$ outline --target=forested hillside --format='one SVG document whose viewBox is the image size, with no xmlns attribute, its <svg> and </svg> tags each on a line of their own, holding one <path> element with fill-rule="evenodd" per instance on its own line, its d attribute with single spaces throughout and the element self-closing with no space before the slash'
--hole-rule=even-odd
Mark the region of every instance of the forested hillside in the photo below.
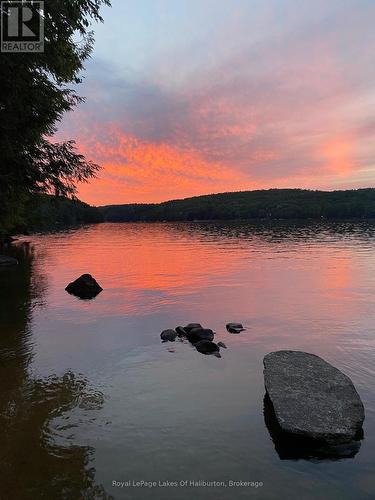
<svg viewBox="0 0 375 500">
<path fill-rule="evenodd" d="M 29 210 L 26 219 L 26 227 L 30 230 L 42 230 L 51 229 L 57 227 L 66 227 L 86 223 L 102 222 L 103 218 L 101 213 L 98 209 L 78 200 L 73 200 L 63 197 L 58 197 L 45 195 L 36 196 L 30 201 L 28 206 Z"/>
<path fill-rule="evenodd" d="M 207 220 L 254 219 L 316 219 L 320 218 L 333 219 L 362 218 L 375 218 L 375 189 L 365 189 L 327 192 L 296 189 L 272 189 L 266 190 L 236 192 L 208 195 L 164 202 L 157 204 L 134 204 L 105 206 L 100 208 L 103 214 L 104 220 L 114 222 L 139 221 L 156 221 Z"/>
<path fill-rule="evenodd" d="M 87 223 L 102 222 L 103 218 L 102 214 L 98 209 L 80 201 L 66 198 L 47 195 L 35 195 L 26 202 L 22 211 L 17 213 L 17 220 L 13 222 L 14 233 L 52 230 Z M 0 221 L 0 238 L 6 236 L 6 230 L 2 227 Z"/>
</svg>

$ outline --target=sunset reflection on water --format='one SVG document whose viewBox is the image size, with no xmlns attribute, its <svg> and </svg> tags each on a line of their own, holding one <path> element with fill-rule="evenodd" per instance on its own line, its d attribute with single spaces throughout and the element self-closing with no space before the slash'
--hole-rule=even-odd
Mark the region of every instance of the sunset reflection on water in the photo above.
<svg viewBox="0 0 375 500">
<path fill-rule="evenodd" d="M 67 374 L 101 399 L 92 409 L 79 402 L 87 396 L 76 395 L 64 412 L 52 410 L 45 424 L 60 447 L 79 445 L 91 471 L 89 489 L 118 498 L 147 499 L 142 491 L 120 492 L 112 488 L 111 479 L 183 479 L 188 478 L 246 480 L 251 468 L 253 479 L 271 481 L 258 497 L 268 499 L 281 492 L 292 499 L 316 498 L 317 492 L 327 494 L 326 479 L 330 476 L 329 497 L 351 499 L 358 488 L 358 478 L 364 478 L 362 489 L 363 499 L 375 484 L 370 476 L 375 448 L 374 337 L 375 311 L 375 226 L 368 223 L 295 223 L 197 222 L 193 223 L 117 224 L 99 224 L 67 231 L 21 238 L 18 248 L 27 240 L 33 256 L 30 271 L 30 297 L 26 316 L 18 326 L 12 319 L 17 296 L 9 296 L 10 305 L 2 316 L 4 355 L 9 352 L 14 335 L 23 340 L 15 355 L 22 367 L 7 361 L 7 377 L 20 386 L 37 380 L 46 388 L 52 375 L 63 389 Z M 320 355 L 348 374 L 356 385 L 366 407 L 365 438 L 355 458 L 326 463 L 323 469 L 307 459 L 280 461 L 263 418 L 263 386 L 262 359 L 266 353 L 278 349 L 300 349 Z M 224 341 L 227 346 L 220 359 L 201 355 L 186 342 L 160 344 L 160 330 L 197 321 L 216 331 L 216 340 Z M 94 300 L 81 300 L 65 292 L 65 285 L 83 273 L 91 273 L 104 289 Z M 241 321 L 248 329 L 239 335 L 230 335 L 224 327 L 229 321 Z M 81 462 L 79 475 L 73 462 L 64 472 L 79 481 L 88 481 Z M 217 498 L 217 491 L 195 490 L 197 499 Z M 49 454 L 44 452 L 39 458 L 41 467 L 48 466 Z M 20 392 L 18 396 L 19 405 L 26 409 L 28 402 Z M 246 499 L 249 491 L 238 489 L 235 497 Z M 190 490 L 179 490 L 179 498 L 190 498 Z M 298 486 L 294 497 L 290 490 L 291 480 Z M 45 399 L 44 391 L 39 391 L 32 397 Z M 173 491 L 166 491 L 163 498 L 173 498 Z M 15 282 L 12 287 L 17 290 L 24 285 Z M 232 497 L 222 492 L 221 497 L 228 500 Z"/>
</svg>

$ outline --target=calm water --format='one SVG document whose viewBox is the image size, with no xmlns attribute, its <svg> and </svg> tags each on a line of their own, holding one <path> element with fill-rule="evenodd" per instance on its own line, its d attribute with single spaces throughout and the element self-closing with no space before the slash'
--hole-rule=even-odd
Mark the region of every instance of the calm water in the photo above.
<svg viewBox="0 0 375 500">
<path fill-rule="evenodd" d="M 368 224 L 255 225 L 239 223 L 188 223 L 180 224 L 101 224 L 61 233 L 22 238 L 13 249 L 2 250 L 21 259 L 18 268 L 0 271 L 1 310 L 0 315 L 0 499 L 13 499 L 183 499 L 374 499 L 375 491 L 375 226 Z M 280 459 L 264 421 L 262 358 L 269 351 L 286 348 L 304 350 L 320 355 L 350 375 L 366 406 L 365 437 L 354 458 L 335 460 Z M 159 331 L 196 320 L 217 331 L 217 339 L 227 343 L 221 359 L 202 355 L 184 342 L 160 344 Z M 251 481 L 264 482 L 262 487 L 112 487 L 112 481 Z M 82 301 L 64 292 L 66 284 L 86 271 L 94 275 L 105 290 L 93 301 Z M 230 321 L 240 321 L 249 328 L 240 335 L 230 335 L 223 326 Z"/>
</svg>

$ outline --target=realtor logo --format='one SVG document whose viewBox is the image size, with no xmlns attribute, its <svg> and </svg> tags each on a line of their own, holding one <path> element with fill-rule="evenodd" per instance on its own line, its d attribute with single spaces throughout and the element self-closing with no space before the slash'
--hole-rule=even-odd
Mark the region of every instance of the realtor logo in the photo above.
<svg viewBox="0 0 375 500">
<path fill-rule="evenodd" d="M 1 1 L 1 52 L 13 53 L 44 52 L 44 1 Z"/>
</svg>

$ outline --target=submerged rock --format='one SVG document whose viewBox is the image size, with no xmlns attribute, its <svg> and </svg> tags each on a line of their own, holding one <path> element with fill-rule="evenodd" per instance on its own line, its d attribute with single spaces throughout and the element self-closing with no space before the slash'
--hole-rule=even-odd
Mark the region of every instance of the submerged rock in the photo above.
<svg viewBox="0 0 375 500">
<path fill-rule="evenodd" d="M 245 329 L 241 323 L 236 323 L 232 322 L 234 323 L 228 323 L 226 326 L 227 331 L 230 333 L 234 334 L 238 334 L 245 330 Z"/>
<path fill-rule="evenodd" d="M 190 342 L 194 344 L 202 340 L 205 340 L 212 341 L 214 337 L 214 333 L 211 329 L 197 328 L 193 328 L 186 334 L 187 338 Z"/>
<path fill-rule="evenodd" d="M 0 256 L 0 267 L 6 267 L 16 265 L 18 264 L 18 260 L 12 257 L 1 255 Z"/>
<path fill-rule="evenodd" d="M 294 438 L 309 439 L 332 445 L 350 442 L 361 437 L 362 427 L 364 419 L 364 408 L 361 400 L 351 380 L 339 370 L 315 355 L 299 351 L 277 351 L 264 356 L 264 377 L 266 391 L 272 404 L 276 419 L 281 431 Z"/>
<path fill-rule="evenodd" d="M 168 329 L 161 332 L 160 336 L 163 342 L 168 342 L 166 341 L 175 342 L 177 335 L 177 334 L 175 330 L 171 329 Z"/>
<path fill-rule="evenodd" d="M 202 340 L 195 344 L 196 349 L 201 353 L 204 354 L 217 354 L 220 356 L 219 352 L 219 348 L 217 344 L 208 340 Z"/>
<path fill-rule="evenodd" d="M 68 284 L 68 285 L 65 289 L 67 292 L 76 296 L 83 299 L 90 299 L 95 297 L 103 290 L 94 278 L 89 274 L 82 274 L 79 278 L 72 282 Z"/>
<path fill-rule="evenodd" d="M 203 328 L 201 324 L 197 323 L 190 323 L 184 327 L 184 331 L 185 329 L 186 333 L 189 333 L 192 329 L 199 328 Z"/>
<path fill-rule="evenodd" d="M 221 341 L 216 344 L 221 348 L 225 348 L 226 349 L 227 347 L 224 342 Z"/>
</svg>

